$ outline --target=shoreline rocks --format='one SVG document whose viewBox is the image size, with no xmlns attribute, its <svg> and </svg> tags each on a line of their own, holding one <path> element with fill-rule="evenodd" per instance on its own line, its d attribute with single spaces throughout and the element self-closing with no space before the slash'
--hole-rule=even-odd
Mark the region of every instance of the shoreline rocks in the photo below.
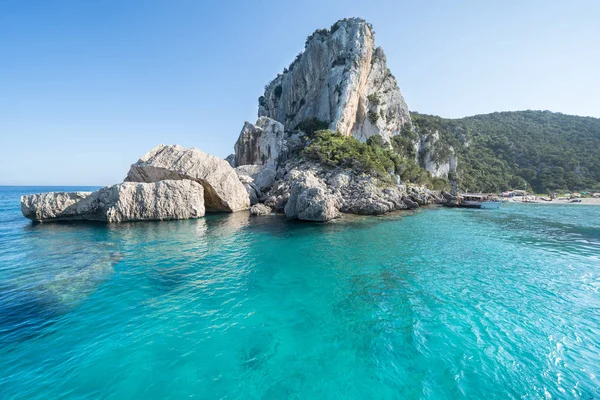
<svg viewBox="0 0 600 400">
<path fill-rule="evenodd" d="M 326 157 L 320 165 L 303 158 L 303 151 L 314 139 L 314 131 L 326 128 L 363 141 L 373 136 L 400 156 L 413 153 L 396 151 L 391 144 L 393 136 L 400 135 L 413 144 L 417 153 L 415 162 L 422 162 L 436 176 L 447 176 L 456 170 L 456 159 L 452 148 L 445 149 L 439 132 L 423 128 L 415 136 L 408 108 L 390 71 L 383 50 L 375 45 L 373 28 L 363 19 L 351 18 L 338 21 L 329 29 L 317 30 L 307 39 L 304 50 L 294 62 L 265 87 L 264 95 L 259 98 L 258 121 L 254 124 L 246 122 L 234 146 L 235 153 L 223 159 L 205 153 L 195 148 L 187 148 L 177 145 L 160 145 L 150 150 L 131 166 L 123 183 L 103 188 L 95 192 L 52 193 L 24 196 L 21 203 L 23 216 L 38 221 L 73 220 L 92 220 L 112 222 L 140 220 L 198 218 L 206 212 L 232 212 L 248 210 L 251 215 L 267 215 L 273 212 L 284 213 L 288 218 L 324 222 L 337 218 L 342 214 L 379 215 L 399 210 L 412 209 L 428 204 L 452 201 L 438 193 L 416 185 L 404 185 L 398 175 L 383 176 L 388 170 L 379 169 L 378 177 L 368 175 L 369 168 L 335 168 L 331 165 L 352 165 L 328 162 Z M 440 161 L 434 154 L 451 154 Z"/>
<path fill-rule="evenodd" d="M 195 148 L 187 148 L 177 145 L 159 145 L 147 153 L 131 167 L 124 182 L 157 182 L 163 180 L 191 180 L 200 183 L 204 188 L 204 194 L 206 210 L 210 212 L 231 212 L 246 210 L 250 207 L 250 201 L 245 188 L 239 180 L 235 171 L 227 161 L 205 153 Z"/>
<path fill-rule="evenodd" d="M 298 173 L 290 190 L 288 200 L 284 208 L 286 217 L 309 221 L 325 222 L 340 216 L 338 198 L 329 193 L 324 183 L 317 178 L 311 171 L 303 171 Z"/>
<path fill-rule="evenodd" d="M 93 192 L 48 192 L 46 193 L 34 194 L 21 196 L 21 211 L 24 216 L 34 221 L 57 220 L 61 219 L 66 220 L 77 216 L 76 204 L 90 196 Z"/>
<path fill-rule="evenodd" d="M 343 169 L 329 169 L 307 162 L 291 163 L 280 169 L 286 172 L 282 178 L 274 183 L 271 189 L 264 194 L 256 205 L 263 204 L 271 208 L 276 212 L 283 213 L 289 218 L 296 218 L 302 220 L 324 222 L 337 218 L 342 214 L 369 215 L 381 215 L 395 211 L 418 208 L 422 205 L 443 203 L 447 201 L 436 192 L 417 185 L 394 185 L 382 186 L 376 178 L 363 174 L 358 175 L 349 170 Z"/>
<path fill-rule="evenodd" d="M 249 211 L 250 215 L 257 216 L 262 216 L 269 215 L 272 213 L 272 209 L 264 204 L 259 203 L 252 206 Z"/>
<path fill-rule="evenodd" d="M 117 184 L 102 188 L 95 192 L 54 192 L 21 196 L 21 209 L 24 216 L 37 222 L 64 221 L 82 221 L 124 222 L 133 221 L 185 219 L 198 218 L 205 215 L 203 188 L 200 184 L 189 180 L 181 181 L 166 180 L 154 183 L 139 183 L 129 182 Z"/>
</svg>

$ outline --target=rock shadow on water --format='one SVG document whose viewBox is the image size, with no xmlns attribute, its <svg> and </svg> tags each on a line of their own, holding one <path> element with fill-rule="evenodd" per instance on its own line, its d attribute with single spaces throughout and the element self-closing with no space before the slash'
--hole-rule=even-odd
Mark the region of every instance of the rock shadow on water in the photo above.
<svg viewBox="0 0 600 400">
<path fill-rule="evenodd" d="M 51 299 L 40 296 L 17 287 L 2 284 L 0 287 L 0 319 L 0 346 L 4 347 L 16 342 L 20 342 L 32 339 L 45 333 L 51 333 L 51 327 L 58 319 L 62 314 L 59 306 Z"/>
<path fill-rule="evenodd" d="M 0 343 L 12 343 L 31 339 L 52 332 L 51 326 L 80 305 L 108 279 L 112 276 L 116 264 L 120 262 L 123 256 L 115 243 L 110 240 L 105 228 L 87 225 L 39 224 L 31 224 L 23 229 L 28 230 L 29 245 L 17 261 L 22 265 L 18 274 L 11 275 L 9 270 L 0 289 L 0 316 Z"/>
<path fill-rule="evenodd" d="M 0 343 L 8 343 L 24 341 L 43 335 L 52 333 L 51 326 L 85 301 L 114 271 L 114 266 L 120 259 L 120 255 L 114 254 L 101 262 L 76 271 L 64 271 L 49 279 L 38 279 L 32 284 L 21 285 L 17 282 L 3 285 L 0 289 L 0 339 Z"/>
</svg>

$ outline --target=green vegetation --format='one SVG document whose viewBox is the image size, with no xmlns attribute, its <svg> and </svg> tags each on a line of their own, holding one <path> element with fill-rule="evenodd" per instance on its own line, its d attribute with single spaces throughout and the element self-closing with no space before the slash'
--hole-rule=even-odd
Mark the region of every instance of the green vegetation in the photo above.
<svg viewBox="0 0 600 400">
<path fill-rule="evenodd" d="M 367 98 L 370 104 L 376 106 L 380 105 L 380 101 L 379 97 L 377 93 L 373 93 L 369 95 L 368 94 Z"/>
<path fill-rule="evenodd" d="M 316 118 L 313 118 L 302 121 L 295 127 L 295 130 L 300 130 L 306 134 L 307 134 L 310 139 L 316 131 L 323 130 L 327 129 L 329 125 L 329 122 L 320 120 Z M 301 103 L 302 105 L 304 100 L 302 100 Z"/>
<path fill-rule="evenodd" d="M 370 111 L 369 113 L 368 111 L 368 117 L 370 121 L 374 126 L 379 118 L 379 114 L 378 113 L 374 111 Z"/>
<path fill-rule="evenodd" d="M 416 150 L 413 142 L 417 139 L 417 135 L 409 128 L 404 127 L 402 130 L 401 134 L 393 137 L 391 145 L 393 149 L 396 153 L 402 157 L 414 160 L 416 157 Z"/>
<path fill-rule="evenodd" d="M 432 178 L 430 173 L 419 167 L 413 158 L 405 158 L 387 144 L 380 135 L 370 136 L 366 143 L 361 142 L 353 137 L 343 135 L 326 130 L 320 130 L 315 132 L 309 145 L 303 150 L 302 155 L 305 159 L 327 166 L 347 168 L 359 173 L 366 173 L 377 177 L 384 183 L 389 184 L 393 182 L 392 173 L 398 174 L 403 181 L 424 184 L 431 188 L 439 190 L 449 188 L 448 181 L 441 179 Z"/>
<path fill-rule="evenodd" d="M 540 193 L 551 191 L 565 191 L 600 190 L 600 119 L 567 115 L 545 111 L 520 111 L 495 113 L 452 120 L 411 112 L 412 121 L 419 133 L 436 130 L 440 131 L 440 139 L 434 152 L 436 159 L 447 157 L 448 146 L 452 146 L 457 153 L 459 160 L 456 178 L 461 190 L 496 192 L 513 188 L 534 190 Z"/>
</svg>

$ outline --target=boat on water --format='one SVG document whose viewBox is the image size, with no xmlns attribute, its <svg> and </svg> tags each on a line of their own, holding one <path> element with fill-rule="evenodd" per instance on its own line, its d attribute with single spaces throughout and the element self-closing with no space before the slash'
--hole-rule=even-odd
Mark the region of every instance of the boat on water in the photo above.
<svg viewBox="0 0 600 400">
<path fill-rule="evenodd" d="M 447 206 L 454 207 L 470 208 L 489 209 L 498 209 L 501 205 L 501 201 L 496 196 L 489 194 L 463 194 L 457 196 L 455 201 L 451 203 L 447 203 Z"/>
</svg>

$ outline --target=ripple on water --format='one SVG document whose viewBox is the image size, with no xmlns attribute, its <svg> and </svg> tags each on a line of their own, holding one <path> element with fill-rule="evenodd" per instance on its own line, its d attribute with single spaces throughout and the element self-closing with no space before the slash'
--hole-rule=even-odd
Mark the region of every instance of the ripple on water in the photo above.
<svg viewBox="0 0 600 400">
<path fill-rule="evenodd" d="M 495 212 L 435 208 L 377 218 L 348 217 L 331 224 L 305 224 L 278 217 L 251 218 L 244 213 L 185 221 L 110 225 L 94 224 L 30 224 L 18 217 L 18 189 L 9 193 L 0 190 L 0 307 L 0 392 L 3 398 L 196 398 L 594 398 L 599 392 L 600 316 L 600 208 L 509 205 Z"/>
</svg>

